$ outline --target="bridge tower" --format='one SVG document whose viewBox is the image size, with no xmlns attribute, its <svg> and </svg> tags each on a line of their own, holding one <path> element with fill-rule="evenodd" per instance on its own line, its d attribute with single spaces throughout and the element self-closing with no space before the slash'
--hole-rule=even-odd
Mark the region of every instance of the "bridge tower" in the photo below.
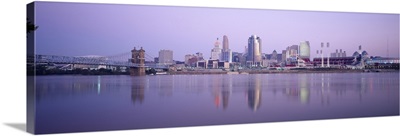
<svg viewBox="0 0 400 136">
<path fill-rule="evenodd" d="M 132 52 L 132 58 L 131 60 L 133 64 L 139 64 L 135 67 L 131 67 L 130 70 L 130 75 L 133 76 L 141 76 L 145 75 L 145 64 L 144 66 L 145 58 L 145 50 L 143 50 L 142 46 L 140 50 L 136 50 L 135 46 L 134 49 L 130 52 Z"/>
</svg>

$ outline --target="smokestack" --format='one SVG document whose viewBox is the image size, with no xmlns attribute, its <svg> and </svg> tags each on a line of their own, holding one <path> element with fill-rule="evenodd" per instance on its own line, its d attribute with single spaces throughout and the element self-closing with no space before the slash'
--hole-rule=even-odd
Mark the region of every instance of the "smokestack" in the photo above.
<svg viewBox="0 0 400 136">
<path fill-rule="evenodd" d="M 322 41 L 321 43 L 321 48 L 323 48 L 323 44 L 324 45 Z"/>
<path fill-rule="evenodd" d="M 327 48 L 329 48 L 329 44 L 330 45 L 328 41 L 327 43 Z"/>
</svg>

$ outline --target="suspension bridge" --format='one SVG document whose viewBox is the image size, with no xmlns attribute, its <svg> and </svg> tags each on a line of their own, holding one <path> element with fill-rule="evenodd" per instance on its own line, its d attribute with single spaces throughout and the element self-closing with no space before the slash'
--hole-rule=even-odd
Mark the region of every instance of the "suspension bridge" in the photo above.
<svg viewBox="0 0 400 136">
<path fill-rule="evenodd" d="M 138 67 L 142 67 L 158 69 L 167 69 L 168 67 L 167 65 L 163 64 L 156 63 L 155 64 L 154 59 L 155 58 L 150 55 L 143 52 L 144 55 L 134 57 L 133 52 L 134 50 L 136 51 L 140 51 L 135 49 L 129 52 L 119 53 L 119 54 L 107 56 L 98 56 L 94 55 L 82 56 L 69 56 L 49 55 L 45 55 L 39 54 L 32 56 L 31 55 L 28 59 L 28 63 L 43 64 L 69 64 L 92 65 L 101 65 L 108 66 L 125 67 L 129 67 L 133 68 Z M 141 59 L 145 60 L 141 63 L 138 62 L 140 61 L 132 61 L 136 59 Z"/>
</svg>

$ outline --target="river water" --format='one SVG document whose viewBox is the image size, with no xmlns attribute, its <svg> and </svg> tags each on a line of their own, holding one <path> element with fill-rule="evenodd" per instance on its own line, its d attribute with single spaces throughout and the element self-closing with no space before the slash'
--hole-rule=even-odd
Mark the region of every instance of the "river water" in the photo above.
<svg viewBox="0 0 400 136">
<path fill-rule="evenodd" d="M 163 75 L 136 77 L 128 76 L 36 76 L 36 133 L 52 133 L 131 129 L 209 125 L 286 121 L 325 119 L 399 115 L 399 72 L 393 73 L 334 73 L 280 74 L 220 75 Z"/>
</svg>

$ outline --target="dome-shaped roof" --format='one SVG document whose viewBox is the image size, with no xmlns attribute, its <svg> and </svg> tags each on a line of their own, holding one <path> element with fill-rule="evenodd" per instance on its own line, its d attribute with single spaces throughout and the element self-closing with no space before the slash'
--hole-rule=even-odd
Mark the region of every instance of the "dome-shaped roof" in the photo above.
<svg viewBox="0 0 400 136">
<path fill-rule="evenodd" d="M 361 55 L 356 51 L 355 51 L 352 56 L 355 57 Z"/>
<path fill-rule="evenodd" d="M 369 54 L 365 51 L 364 51 L 360 54 L 362 54 L 362 56 L 368 55 Z"/>
<path fill-rule="evenodd" d="M 219 47 L 220 43 L 218 40 L 220 39 L 217 38 L 216 42 L 214 44 L 215 47 Z"/>
</svg>

